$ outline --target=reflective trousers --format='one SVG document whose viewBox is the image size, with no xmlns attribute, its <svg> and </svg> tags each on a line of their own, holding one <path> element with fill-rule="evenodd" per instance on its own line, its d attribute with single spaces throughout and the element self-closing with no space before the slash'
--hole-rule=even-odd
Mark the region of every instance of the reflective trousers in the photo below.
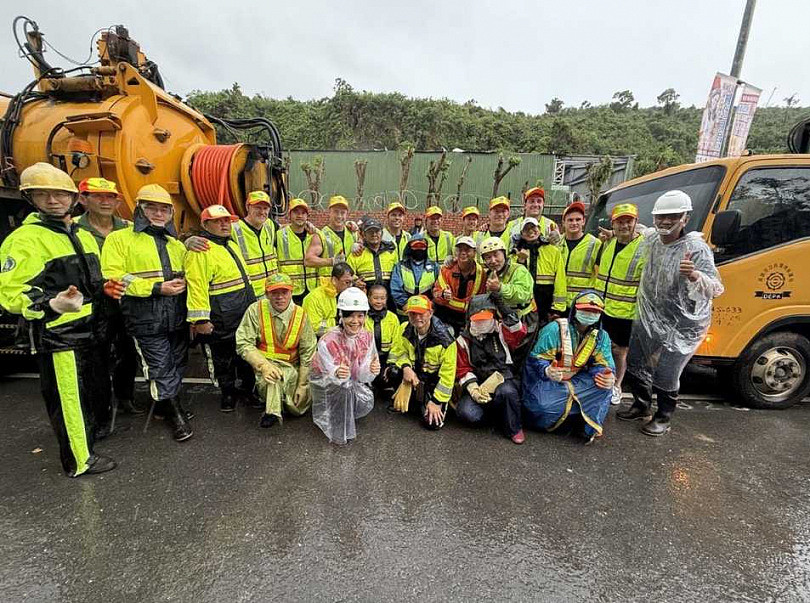
<svg viewBox="0 0 810 603">
<path fill-rule="evenodd" d="M 251 366 L 237 354 L 235 337 L 231 338 L 212 340 L 205 344 L 210 352 L 209 361 L 209 371 L 213 370 L 213 377 L 216 381 L 223 395 L 234 395 L 240 390 L 247 393 L 253 391 L 255 384 L 254 372 Z"/>
<path fill-rule="evenodd" d="M 154 401 L 167 400 L 179 395 L 186 367 L 188 354 L 188 331 L 185 327 L 172 332 L 146 336 L 138 336 L 135 340 L 135 345 L 142 361 L 143 373 L 150 386 L 150 393 Z"/>
<path fill-rule="evenodd" d="M 99 400 L 109 399 L 109 375 L 98 368 L 105 365 L 102 348 L 37 353 L 39 364 L 41 389 L 50 421 L 58 442 L 61 462 L 65 473 L 72 477 L 84 473 L 93 454 L 94 436 L 96 425 L 93 409 L 100 405 Z"/>
</svg>

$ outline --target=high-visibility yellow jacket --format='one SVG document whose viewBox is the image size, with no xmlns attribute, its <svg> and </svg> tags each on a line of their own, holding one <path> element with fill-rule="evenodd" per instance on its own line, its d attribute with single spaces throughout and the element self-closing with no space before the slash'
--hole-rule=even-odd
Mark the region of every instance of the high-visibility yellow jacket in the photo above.
<svg viewBox="0 0 810 603">
<path fill-rule="evenodd" d="M 542 215 L 538 220 L 540 235 L 542 238 L 547 239 L 551 231 L 558 229 L 556 223 L 552 220 Z M 519 238 L 522 230 L 523 216 L 509 221 L 507 226 L 507 230 L 510 234 L 510 237 L 515 240 Z"/>
<path fill-rule="evenodd" d="M 583 291 L 595 288 L 596 275 L 595 270 L 596 263 L 601 246 L 601 241 L 591 234 L 585 234 L 570 252 L 565 237 L 562 238 L 559 246 L 565 266 L 567 293 L 567 307 L 571 306 L 575 297 Z"/>
<path fill-rule="evenodd" d="M 182 274 L 187 251 L 184 245 L 172 236 L 154 235 L 131 227 L 109 233 L 102 251 L 101 263 L 104 278 L 123 281 L 127 287 L 120 305 L 127 329 L 134 336 L 171 332 L 185 326 L 186 312 L 186 295 L 164 296 L 160 293 L 161 284 Z"/>
<path fill-rule="evenodd" d="M 499 235 L 495 235 L 488 230 L 484 231 L 477 231 L 473 237 L 479 248 L 482 242 L 491 237 L 496 236 L 504 242 L 508 253 L 511 248 L 512 242 L 511 238 L 512 234 L 510 227 L 512 221 L 508 222 L 505 230 Z"/>
<path fill-rule="evenodd" d="M 367 287 L 376 284 L 381 284 L 388 288 L 390 283 L 392 271 L 398 260 L 395 245 L 391 243 L 382 242 L 376 253 L 366 246 L 359 256 L 352 254 L 347 257 L 347 262 L 353 270 L 356 276 L 363 280 Z"/>
<path fill-rule="evenodd" d="M 352 248 L 355 242 L 354 234 L 347 228 L 344 229 L 342 237 L 328 226 L 324 226 L 319 231 L 322 247 L 321 258 L 334 258 L 337 254 L 342 253 L 347 257 L 351 254 Z M 331 277 L 332 266 L 320 267 L 320 276 L 325 277 Z"/>
<path fill-rule="evenodd" d="M 277 257 L 277 263 L 279 271 L 289 276 L 293 283 L 293 296 L 303 295 L 308 291 L 313 290 L 317 287 L 318 273 L 318 268 L 309 268 L 304 265 L 304 258 L 313 236 L 307 233 L 303 239 L 296 234 L 289 225 L 284 225 L 278 231 L 275 238 Z"/>
<path fill-rule="evenodd" d="M 379 312 L 372 310 L 367 314 L 365 325 L 366 330 L 374 334 L 378 354 L 384 358 L 390 353 L 393 342 L 399 334 L 400 326 L 400 321 L 395 313 L 386 309 Z"/>
<path fill-rule="evenodd" d="M 191 323 L 210 321 L 214 327 L 213 338 L 222 339 L 233 337 L 245 311 L 256 299 L 248 276 L 245 262 L 237 245 L 229 238 L 217 237 L 208 233 L 201 234 L 211 242 L 207 251 L 188 251 L 184 262 L 187 284 L 187 321 Z"/>
<path fill-rule="evenodd" d="M 404 256 L 406 246 L 412 235 L 407 230 L 402 230 L 400 234 L 399 240 L 391 233 L 389 232 L 387 228 L 384 228 L 382 234 L 382 240 L 385 242 L 389 242 L 395 244 L 395 251 L 397 255 L 397 261 L 400 261 Z"/>
<path fill-rule="evenodd" d="M 454 252 L 455 238 L 449 231 L 441 230 L 436 240 L 425 231 L 424 236 L 427 243 L 427 258 L 441 264 L 448 257 L 453 256 Z"/>
<path fill-rule="evenodd" d="M 72 223 L 68 226 L 49 220 L 42 220 L 36 212 L 26 217 L 22 225 L 11 233 L 0 246 L 0 306 L 10 313 L 20 315 L 29 322 L 31 341 L 34 350 L 42 352 L 55 352 L 97 345 L 104 332 L 105 321 L 100 310 L 103 282 L 100 266 L 98 245 L 91 234 Z M 49 305 L 49 301 L 71 285 L 75 285 L 84 297 L 83 305 L 78 312 L 58 314 Z"/>
<path fill-rule="evenodd" d="M 642 236 L 638 235 L 616 254 L 617 239 L 613 238 L 603 246 L 601 256 L 598 261 L 597 290 L 603 293 L 605 300 L 605 314 L 612 317 L 631 320 L 635 317 L 638 289 L 643 268 L 646 262 L 645 248 Z"/>
<path fill-rule="evenodd" d="M 322 284 L 313 291 L 307 294 L 303 301 L 303 308 L 317 337 L 321 337 L 325 332 L 333 327 L 337 325 L 337 293 L 335 288 L 331 281 L 331 277 L 328 278 L 324 277 L 320 280 Z"/>
<path fill-rule="evenodd" d="M 434 316 L 431 320 L 431 326 L 426 337 L 420 340 L 413 326 L 406 322 L 401 325 L 398 336 L 394 340 L 388 362 L 400 368 L 411 367 L 424 385 L 426 393 L 438 404 L 449 404 L 455 382 L 457 344 L 445 326 Z"/>
<path fill-rule="evenodd" d="M 247 266 L 249 276 L 255 293 L 258 298 L 264 296 L 264 284 L 267 277 L 277 272 L 277 257 L 275 247 L 275 225 L 271 220 L 267 219 L 260 229 L 256 229 L 243 219 L 232 225 L 231 238 L 238 245 Z"/>
<path fill-rule="evenodd" d="M 566 310 L 567 298 L 567 289 L 564 264 L 561 252 L 559 247 L 547 243 L 541 245 L 532 251 L 527 262 L 527 267 L 530 273 L 533 273 L 535 285 L 554 287 L 551 309 L 562 313 Z M 517 247 L 514 252 L 517 253 Z"/>
<path fill-rule="evenodd" d="M 514 309 L 520 318 L 537 311 L 533 293 L 533 278 L 526 267 L 508 258 L 505 265 L 498 274 L 501 285 L 500 294 L 505 304 Z M 487 271 L 485 282 L 490 276 L 492 271 Z"/>
</svg>

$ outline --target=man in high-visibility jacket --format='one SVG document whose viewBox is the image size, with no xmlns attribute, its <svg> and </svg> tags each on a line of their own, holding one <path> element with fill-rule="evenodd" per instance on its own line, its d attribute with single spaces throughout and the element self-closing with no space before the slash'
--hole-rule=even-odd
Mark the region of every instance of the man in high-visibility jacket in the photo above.
<svg viewBox="0 0 810 603">
<path fill-rule="evenodd" d="M 537 308 L 533 294 L 533 278 L 526 267 L 510 259 L 507 255 L 506 247 L 501 239 L 496 237 L 491 237 L 483 242 L 480 247 L 483 260 L 487 268 L 485 286 L 485 291 L 514 310 L 527 327 L 527 336 L 516 350 L 514 355 L 516 369 L 521 369 L 526 356 L 531 348 L 539 323 Z"/>
<path fill-rule="evenodd" d="M 428 259 L 441 264 L 447 259 L 452 257 L 454 248 L 454 236 L 448 231 L 441 229 L 443 214 L 442 210 L 437 206 L 432 206 L 427 208 L 425 215 L 425 220 L 426 228 L 425 237 L 428 247 L 427 255 Z"/>
<path fill-rule="evenodd" d="M 596 262 L 602 244 L 600 240 L 592 234 L 584 232 L 585 216 L 585 205 L 581 202 L 577 201 L 568 205 L 565 209 L 562 216 L 564 236 L 560 243 L 560 247 L 565 268 L 567 295 L 567 307 L 571 309 L 574 298 L 584 291 L 595 288 L 596 274 L 595 270 Z"/>
<path fill-rule="evenodd" d="M 409 298 L 415 295 L 422 295 L 431 296 L 434 283 L 438 276 L 440 264 L 427 258 L 427 243 L 421 234 L 415 236 L 409 241 L 402 261 L 394 266 L 390 286 L 390 291 L 400 316 L 405 317 L 406 315 L 404 308 Z"/>
<path fill-rule="evenodd" d="M 113 299 L 106 297 L 103 304 L 107 322 L 107 338 L 104 344 L 106 352 L 104 356 L 111 366 L 113 396 L 101 399 L 102 407 L 95 409 L 96 421 L 99 426 L 96 436 L 100 439 L 108 435 L 113 427 L 113 414 L 119 412 L 132 415 L 142 414 L 144 411 L 134 406 L 134 385 L 137 368 L 135 347 L 132 339 L 128 334 L 122 317 L 120 305 Z M 130 222 L 117 216 L 117 211 L 122 199 L 114 182 L 99 177 L 84 179 L 79 185 L 79 203 L 85 208 L 85 213 L 73 220 L 79 227 L 88 231 L 95 239 L 101 251 L 106 238 L 111 233 L 129 227 Z"/>
<path fill-rule="evenodd" d="M 236 352 L 235 332 L 246 310 L 256 298 L 247 271 L 247 267 L 238 247 L 230 237 L 232 224 L 237 218 L 221 205 L 211 205 L 204 209 L 200 217 L 203 230 L 201 235 L 209 241 L 208 251 L 189 251 L 184 262 L 188 288 L 187 307 L 187 321 L 191 324 L 195 336 L 203 336 L 205 353 L 209 360 L 209 370 L 213 382 L 217 383 L 222 393 L 220 409 L 223 413 L 235 410 L 236 396 L 240 391 L 256 405 L 259 403 L 251 397 L 254 386 L 254 374 Z"/>
<path fill-rule="evenodd" d="M 337 325 L 337 298 L 342 291 L 353 285 L 355 274 L 350 265 L 345 262 L 339 262 L 332 267 L 332 272 L 330 278 L 321 278 L 321 285 L 307 295 L 304 299 L 302 306 L 306 313 L 313 330 L 318 338 L 325 334 L 329 330 Z"/>
<path fill-rule="evenodd" d="M 277 272 L 277 259 L 275 245 L 276 225 L 270 217 L 271 201 L 267 193 L 261 190 L 251 192 L 248 196 L 246 202 L 246 214 L 244 218 L 237 221 L 232 226 L 231 237 L 237 244 L 245 260 L 252 285 L 257 299 L 264 297 L 264 281 L 268 276 Z"/>
<path fill-rule="evenodd" d="M 544 207 L 544 201 L 545 195 L 544 190 L 540 187 L 534 187 L 525 191 L 523 196 L 524 202 L 524 209 L 523 218 L 531 217 L 537 220 L 541 238 L 545 241 L 549 242 L 554 245 L 558 244 L 560 239 L 560 234 L 556 223 L 542 215 Z M 508 227 L 511 237 L 518 238 L 523 226 L 522 218 L 517 218 L 510 221 Z"/>
<path fill-rule="evenodd" d="M 301 305 L 306 294 L 317 287 L 318 279 L 318 268 L 306 267 L 305 260 L 306 252 L 315 237 L 315 229 L 308 220 L 309 216 L 309 207 L 303 199 L 295 198 L 290 201 L 288 212 L 289 224 L 280 227 L 276 234 L 276 241 L 277 262 L 279 271 L 289 276 L 293 284 L 293 300 L 295 304 Z"/>
<path fill-rule="evenodd" d="M 626 368 L 626 363 L 633 320 L 636 315 L 638 289 L 646 258 L 644 251 L 643 238 L 636 230 L 638 210 L 634 204 L 625 203 L 614 206 L 611 215 L 613 238 L 604 243 L 596 263 L 598 267 L 596 288 L 605 297 L 605 309 L 601 324 L 611 338 L 613 356 L 616 366 L 616 381 L 613 387 L 612 404 L 617 405 L 621 400 L 621 387 Z"/>
<path fill-rule="evenodd" d="M 504 196 L 501 196 L 491 199 L 489 205 L 488 226 L 486 230 L 479 233 L 477 241 L 478 244 L 491 237 L 496 237 L 501 239 L 504 243 L 508 253 L 511 249 L 511 231 L 508 227 L 510 223 L 509 219 L 511 208 L 510 200 Z"/>
<path fill-rule="evenodd" d="M 346 221 L 348 216 L 349 206 L 348 200 L 341 195 L 336 195 L 330 198 L 328 210 L 328 224 L 320 229 L 311 241 L 305 257 L 305 265 L 310 268 L 317 268 L 321 277 L 330 277 L 332 266 L 339 262 L 345 262 L 347 257 L 351 252 L 355 242 L 355 237 L 347 225 Z M 310 290 L 317 286 L 317 282 L 312 278 L 309 286 Z"/>
<path fill-rule="evenodd" d="M 383 241 L 382 236 L 382 226 L 379 221 L 373 218 L 367 218 L 362 223 L 363 248 L 358 255 L 354 254 L 348 255 L 347 262 L 352 268 L 356 276 L 365 284 L 366 290 L 373 284 L 382 284 L 388 289 L 390 285 L 391 276 L 394 266 L 398 261 L 397 248 L 394 243 Z"/>
<path fill-rule="evenodd" d="M 408 316 L 408 322 L 402 324 L 398 336 L 394 341 L 388 361 L 391 372 L 391 381 L 395 388 L 400 384 L 410 387 L 411 393 L 404 407 L 394 408 L 400 412 L 418 412 L 425 427 L 432 430 L 437 430 L 443 427 L 446 413 L 455 382 L 457 345 L 446 326 L 433 315 L 431 300 L 424 296 L 413 296 L 408 301 L 405 308 Z"/>
<path fill-rule="evenodd" d="M 530 217 L 523 219 L 523 225 L 520 238 L 513 241 L 512 248 L 516 261 L 526 266 L 534 279 L 533 293 L 541 327 L 553 318 L 552 314 L 559 316 L 564 315 L 567 303 L 565 269 L 560 248 L 541 238 L 537 220 Z"/>
<path fill-rule="evenodd" d="M 406 212 L 405 208 L 400 202 L 396 201 L 389 204 L 386 215 L 386 222 L 385 227 L 382 232 L 382 238 L 383 242 L 394 243 L 398 262 L 404 255 L 405 248 L 411 237 L 410 233 L 404 229 L 404 223 Z"/>
<path fill-rule="evenodd" d="M 295 416 L 302 416 L 311 406 L 308 382 L 311 361 L 317 346 L 317 340 L 303 309 L 292 301 L 293 282 L 286 274 L 276 274 L 269 277 L 266 282 L 266 296 L 249 306 L 236 331 L 236 344 L 238 353 L 255 371 L 258 390 L 263 401 L 265 409 L 260 421 L 260 427 L 269 428 L 281 420 L 283 411 Z"/>
<path fill-rule="evenodd" d="M 450 264 L 442 267 L 433 289 L 433 300 L 435 307 L 435 314 L 443 323 L 452 328 L 455 334 L 459 334 L 466 324 L 466 313 L 470 299 L 475 295 L 482 293 L 485 289 L 484 268 L 476 262 L 476 243 L 471 237 L 462 236 L 455 241 L 456 257 Z"/>
<path fill-rule="evenodd" d="M 183 274 L 186 249 L 177 239 L 173 223 L 173 204 L 170 194 L 157 183 L 141 187 L 137 194 L 133 226 L 109 234 L 102 251 L 102 270 L 106 278 L 124 283 L 126 287 L 120 305 L 124 323 L 129 334 L 134 339 L 157 412 L 168 419 L 175 440 L 183 441 L 194 435 L 189 421 L 192 415 L 182 407 L 180 396 L 182 381 L 187 363 L 188 343 L 188 328 L 186 322 L 186 282 Z"/>
<path fill-rule="evenodd" d="M 0 305 L 7 312 L 21 316 L 28 322 L 30 341 L 39 363 L 41 393 L 58 442 L 62 468 L 71 477 L 113 470 L 117 464 L 112 459 L 94 454 L 95 426 L 93 409 L 99 406 L 97 396 L 109 396 L 109 375 L 98 368 L 105 365 L 103 346 L 97 345 L 105 336 L 104 314 L 99 309 L 104 291 L 111 285 L 120 293 L 122 285 L 104 284 L 100 268 L 98 245 L 91 234 L 72 223 L 71 212 L 75 205 L 78 191 L 74 182 L 66 173 L 47 163 L 36 163 L 20 173 L 20 192 L 37 211 L 27 216 L 22 225 L 11 233 L 0 246 Z"/>
<path fill-rule="evenodd" d="M 462 209 L 461 217 L 462 227 L 461 236 L 465 236 L 475 239 L 477 244 L 476 236 L 481 233 L 478 230 L 480 219 L 480 213 L 477 207 L 473 206 L 467 206 Z"/>
</svg>

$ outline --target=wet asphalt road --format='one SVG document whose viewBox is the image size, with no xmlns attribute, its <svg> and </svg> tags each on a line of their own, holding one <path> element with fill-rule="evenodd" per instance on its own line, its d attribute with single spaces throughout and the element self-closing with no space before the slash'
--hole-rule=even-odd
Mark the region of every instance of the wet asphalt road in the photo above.
<svg viewBox="0 0 810 603">
<path fill-rule="evenodd" d="M 579 601 L 810 601 L 810 470 L 808 466 L 810 403 L 784 411 L 747 411 L 720 404 L 699 403 L 678 412 L 672 434 L 655 440 L 638 434 L 637 425 L 617 422 L 610 411 L 604 440 L 588 448 L 572 437 L 532 433 L 521 447 L 486 431 L 463 428 L 452 420 L 441 433 L 426 432 L 413 420 L 387 414 L 380 405 L 360 423 L 358 440 L 346 448 L 331 447 L 307 416 L 266 431 L 257 427 L 259 411 L 240 407 L 230 415 L 219 414 L 217 397 L 208 385 L 186 386 L 196 412 L 194 439 L 180 445 L 173 442 L 166 426 L 156 420 L 144 436 L 141 419 L 123 421 L 133 427 L 97 445 L 97 450 L 121 461 L 116 472 L 73 480 L 63 477 L 54 440 L 33 379 L 0 380 L 0 449 L 2 453 L 0 507 L 0 601 L 382 601 L 508 600 Z"/>
</svg>

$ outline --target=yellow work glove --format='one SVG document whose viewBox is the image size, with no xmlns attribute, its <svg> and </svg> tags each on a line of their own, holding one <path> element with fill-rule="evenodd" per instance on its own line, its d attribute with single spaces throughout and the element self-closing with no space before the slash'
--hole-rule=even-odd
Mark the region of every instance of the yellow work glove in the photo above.
<svg viewBox="0 0 810 603">
<path fill-rule="evenodd" d="M 467 390 L 470 395 L 475 402 L 479 404 L 485 404 L 491 401 L 491 397 L 487 392 L 483 391 L 479 384 L 475 383 L 468 386 Z"/>
<path fill-rule="evenodd" d="M 252 349 L 243 355 L 243 359 L 257 372 L 261 372 L 263 365 L 268 362 L 267 359 L 262 352 L 257 349 Z"/>
<path fill-rule="evenodd" d="M 281 370 L 278 367 L 271 363 L 266 361 L 262 366 L 260 370 L 262 377 L 266 383 L 273 383 L 278 381 L 282 378 L 283 374 Z"/>
<path fill-rule="evenodd" d="M 480 385 L 481 391 L 487 395 L 488 397 L 492 395 L 495 391 L 504 381 L 503 375 L 499 372 L 495 371 Z"/>
<path fill-rule="evenodd" d="M 308 380 L 311 368 L 303 366 L 299 366 L 299 372 L 297 384 L 293 397 L 294 405 L 299 408 L 302 406 L 309 396 L 309 387 Z"/>
<path fill-rule="evenodd" d="M 407 413 L 408 411 L 410 398 L 412 393 L 412 386 L 409 382 L 403 381 L 395 392 L 393 400 L 393 406 L 395 411 L 403 413 Z"/>
</svg>

